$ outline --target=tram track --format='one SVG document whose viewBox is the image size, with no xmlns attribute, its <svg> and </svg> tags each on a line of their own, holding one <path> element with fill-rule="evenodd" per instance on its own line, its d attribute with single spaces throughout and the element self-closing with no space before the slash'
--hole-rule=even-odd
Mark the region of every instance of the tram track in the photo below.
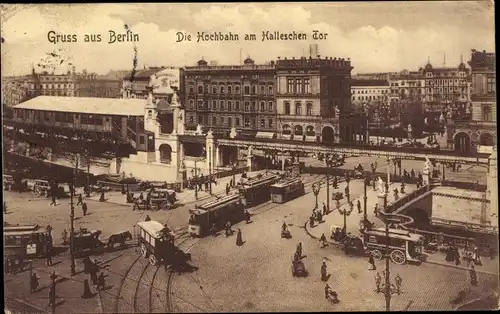
<svg viewBox="0 0 500 314">
<path fill-rule="evenodd" d="M 120 313 L 119 308 L 119 302 L 122 297 L 121 295 L 122 293 L 124 284 L 128 277 L 128 275 L 136 263 L 140 260 L 141 256 L 139 255 L 132 263 L 129 268 L 128 267 L 120 282 L 120 284 L 118 288 L 118 291 L 115 297 L 114 304 L 114 309 L 113 313 Z"/>
<path fill-rule="evenodd" d="M 138 294 L 141 285 L 141 281 L 144 276 L 145 273 L 149 267 L 150 263 L 146 263 L 146 264 L 142 270 L 137 282 L 133 298 L 133 313 L 136 313 L 137 311 L 137 297 L 139 293 Z M 152 281 L 151 283 L 151 287 L 153 285 Z M 140 310 L 139 313 L 141 313 Z"/>
</svg>

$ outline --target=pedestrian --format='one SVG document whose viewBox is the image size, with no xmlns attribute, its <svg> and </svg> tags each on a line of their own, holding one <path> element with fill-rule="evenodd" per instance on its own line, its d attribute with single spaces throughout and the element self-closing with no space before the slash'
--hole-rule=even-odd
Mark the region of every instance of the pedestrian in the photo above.
<svg viewBox="0 0 500 314">
<path fill-rule="evenodd" d="M 99 290 L 102 288 L 103 290 L 105 287 L 105 276 L 103 272 L 101 272 L 97 280 L 97 285 L 96 289 Z"/>
<path fill-rule="evenodd" d="M 227 236 L 228 236 L 232 234 L 231 226 L 231 222 L 229 221 L 228 220 L 225 226 L 226 237 Z"/>
<path fill-rule="evenodd" d="M 217 230 L 216 225 L 217 224 L 213 223 L 212 224 L 210 231 L 213 237 L 217 236 Z"/>
<path fill-rule="evenodd" d="M 209 183 L 207 179 L 204 184 L 205 188 L 205 192 L 208 191 L 209 191 Z"/>
<path fill-rule="evenodd" d="M 296 250 L 296 252 L 300 258 L 304 255 L 301 254 L 303 253 L 302 248 L 302 244 L 300 241 L 297 245 Z"/>
<path fill-rule="evenodd" d="M 374 214 L 377 218 L 378 216 L 378 211 L 379 213 L 378 207 L 378 203 L 376 203 L 374 209 Z"/>
<path fill-rule="evenodd" d="M 226 195 L 228 195 L 230 191 L 230 188 L 228 184 L 226 184 L 226 189 L 225 187 Z"/>
<path fill-rule="evenodd" d="M 337 189 L 338 187 L 338 180 L 336 176 L 334 176 L 333 179 L 333 183 L 332 185 L 334 189 Z"/>
<path fill-rule="evenodd" d="M 323 233 L 320 238 L 320 248 L 322 248 L 326 246 L 326 237 L 324 233 Z"/>
<path fill-rule="evenodd" d="M 46 246 L 46 262 L 47 266 L 52 266 L 52 251 L 48 244 Z"/>
<path fill-rule="evenodd" d="M 240 229 L 238 229 L 237 234 L 236 241 L 236 245 L 238 246 L 242 246 L 244 243 L 242 239 L 242 233 Z"/>
<path fill-rule="evenodd" d="M 348 241 L 344 241 L 343 246 L 343 248 L 345 255 L 348 255 Z"/>
<path fill-rule="evenodd" d="M 92 292 L 91 292 L 89 283 L 88 279 L 84 279 L 84 291 L 82 295 L 81 294 L 81 298 L 88 298 L 92 297 Z"/>
<path fill-rule="evenodd" d="M 358 213 L 361 214 L 362 213 L 360 200 L 357 200 L 357 205 Z"/>
<path fill-rule="evenodd" d="M 396 292 L 399 295 L 401 291 L 402 282 L 402 278 L 400 277 L 399 272 L 395 278 Z"/>
<path fill-rule="evenodd" d="M 475 269 L 474 264 L 472 264 L 469 273 L 470 271 L 470 281 L 472 286 L 477 286 L 478 283 L 477 278 L 477 274 Z"/>
<path fill-rule="evenodd" d="M 56 285 L 52 284 L 49 290 L 49 295 L 48 293 L 49 301 L 47 308 L 48 307 L 55 306 L 55 286 Z"/>
<path fill-rule="evenodd" d="M 400 190 L 401 194 L 404 194 L 405 192 L 405 184 L 403 181 L 401 184 Z"/>
<path fill-rule="evenodd" d="M 322 212 L 318 210 L 316 216 L 317 214 L 317 219 L 320 224 L 323 220 L 322 218 L 323 218 Z"/>
<path fill-rule="evenodd" d="M 376 270 L 375 260 L 374 259 L 372 254 L 370 254 L 369 259 L 369 263 L 371 266 L 372 267 L 368 270 Z"/>
<path fill-rule="evenodd" d="M 48 205 L 53 206 L 51 205 L 57 206 L 56 200 L 56 196 L 52 193 L 51 198 L 51 203 Z"/>
<path fill-rule="evenodd" d="M 146 223 L 147 221 L 151 221 L 151 219 L 148 214 L 145 219 Z"/>
<path fill-rule="evenodd" d="M 82 204 L 83 200 L 81 192 L 78 197 L 78 201 L 76 205 L 77 205 L 77 206 Z"/>
<path fill-rule="evenodd" d="M 82 204 L 82 208 L 83 216 L 86 216 L 88 208 L 86 202 L 83 202 Z"/>
<path fill-rule="evenodd" d="M 101 194 L 99 200 L 99 202 L 104 202 L 105 200 L 105 194 L 104 190 L 101 190 Z"/>
<path fill-rule="evenodd" d="M 142 201 L 144 200 L 144 196 L 142 191 L 139 196 L 139 200 Z"/>
<path fill-rule="evenodd" d="M 249 214 L 248 210 L 245 209 L 245 219 L 247 224 L 250 223 L 251 219 L 250 218 L 250 212 Z"/>
<path fill-rule="evenodd" d="M 323 260 L 321 268 L 321 279 L 322 281 L 326 281 L 328 279 L 327 276 L 327 266 L 325 262 Z"/>
<path fill-rule="evenodd" d="M 323 203 L 323 215 L 327 215 L 328 214 L 328 210 L 324 202 Z"/>
<path fill-rule="evenodd" d="M 459 249 L 455 249 L 455 263 L 457 266 L 460 265 L 460 254 L 458 250 Z"/>
<path fill-rule="evenodd" d="M 34 293 L 38 291 L 37 290 L 39 285 L 39 279 L 36 273 L 37 272 L 34 272 L 31 277 L 30 280 L 30 293 Z"/>
<path fill-rule="evenodd" d="M 474 248 L 474 254 L 473 252 L 474 260 L 474 264 L 477 265 L 481 266 L 482 264 L 480 257 L 480 253 L 478 248 L 476 245 Z"/>
<path fill-rule="evenodd" d="M 349 186 L 346 186 L 344 191 L 347 199 L 349 202 L 350 198 L 349 191 Z"/>
<path fill-rule="evenodd" d="M 380 293 L 381 289 L 380 290 L 381 282 L 381 277 L 378 271 L 375 276 L 376 290 L 377 293 Z"/>
<path fill-rule="evenodd" d="M 469 267 L 473 261 L 473 257 L 471 252 L 468 252 L 467 255 L 466 259 L 467 263 L 467 267 Z"/>
<path fill-rule="evenodd" d="M 314 226 L 314 215 L 311 215 L 309 219 L 310 228 L 313 228 Z"/>
<path fill-rule="evenodd" d="M 489 255 L 491 260 L 493 260 L 495 256 L 495 252 L 494 248 L 490 245 L 488 245 L 488 249 Z"/>
</svg>

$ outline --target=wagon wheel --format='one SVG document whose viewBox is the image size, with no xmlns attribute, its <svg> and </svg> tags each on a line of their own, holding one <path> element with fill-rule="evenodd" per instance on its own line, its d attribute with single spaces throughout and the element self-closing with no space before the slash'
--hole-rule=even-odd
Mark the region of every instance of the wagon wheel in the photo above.
<svg viewBox="0 0 500 314">
<path fill-rule="evenodd" d="M 373 255 L 374 260 L 378 260 L 377 261 L 381 260 L 383 255 L 382 254 L 380 250 L 376 249 L 376 250 L 371 251 L 372 257 Z"/>
<path fill-rule="evenodd" d="M 149 261 L 152 266 L 155 266 L 157 264 L 157 260 L 154 254 L 151 254 L 149 257 Z"/>
<path fill-rule="evenodd" d="M 167 210 L 169 209 L 169 203 L 168 201 L 163 201 L 160 205 L 159 203 L 159 207 L 162 209 Z"/>
<path fill-rule="evenodd" d="M 145 258 L 149 257 L 148 256 L 148 252 L 146 247 L 142 242 L 141 247 L 141 255 Z"/>
<path fill-rule="evenodd" d="M 406 262 L 405 254 L 401 251 L 399 250 L 395 250 L 391 252 L 390 257 L 392 261 L 396 264 L 402 265 L 403 264 Z"/>
</svg>

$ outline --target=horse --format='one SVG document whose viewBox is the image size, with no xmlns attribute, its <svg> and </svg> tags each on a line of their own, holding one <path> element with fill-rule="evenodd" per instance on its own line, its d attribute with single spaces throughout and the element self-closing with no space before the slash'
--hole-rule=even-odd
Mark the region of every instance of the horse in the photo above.
<svg viewBox="0 0 500 314">
<path fill-rule="evenodd" d="M 126 231 L 116 234 L 111 234 L 113 235 L 109 236 L 107 247 L 110 248 L 110 247 L 114 248 L 114 244 L 119 243 L 121 247 L 122 246 L 125 245 L 125 241 L 130 240 L 132 240 L 132 234 L 129 232 L 131 231 Z"/>
</svg>

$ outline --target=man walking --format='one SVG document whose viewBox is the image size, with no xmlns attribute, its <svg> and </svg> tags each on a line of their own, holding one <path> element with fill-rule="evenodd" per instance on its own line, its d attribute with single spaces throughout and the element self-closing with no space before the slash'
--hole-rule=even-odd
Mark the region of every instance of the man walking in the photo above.
<svg viewBox="0 0 500 314">
<path fill-rule="evenodd" d="M 328 213 L 327 208 L 324 202 L 323 203 L 323 215 L 327 215 Z"/>
<path fill-rule="evenodd" d="M 397 276 L 395 278 L 396 290 L 396 292 L 399 296 L 400 292 L 400 291 L 402 283 L 402 279 L 398 273 Z"/>
<path fill-rule="evenodd" d="M 375 260 L 374 259 L 372 254 L 370 254 L 369 259 L 369 263 L 371 266 L 372 267 L 368 269 L 370 270 L 376 270 Z"/>
<path fill-rule="evenodd" d="M 77 205 L 77 206 L 82 204 L 83 202 L 82 194 L 80 193 L 78 197 L 78 201 L 76 205 Z"/>
<path fill-rule="evenodd" d="M 88 209 L 87 206 L 86 202 L 84 202 L 83 201 L 82 206 L 83 215 L 86 216 L 87 210 Z"/>
<path fill-rule="evenodd" d="M 51 203 L 48 205 L 53 206 L 51 205 L 57 206 L 56 199 L 56 195 L 55 197 L 54 193 L 51 193 Z"/>
<path fill-rule="evenodd" d="M 380 290 L 381 282 L 381 277 L 379 273 L 380 272 L 377 272 L 375 278 L 376 288 L 376 292 L 379 293 L 380 293 L 381 289 Z"/>
<path fill-rule="evenodd" d="M 362 212 L 361 208 L 361 204 L 359 200 L 357 200 L 357 205 L 358 213 L 361 214 Z"/>
</svg>

